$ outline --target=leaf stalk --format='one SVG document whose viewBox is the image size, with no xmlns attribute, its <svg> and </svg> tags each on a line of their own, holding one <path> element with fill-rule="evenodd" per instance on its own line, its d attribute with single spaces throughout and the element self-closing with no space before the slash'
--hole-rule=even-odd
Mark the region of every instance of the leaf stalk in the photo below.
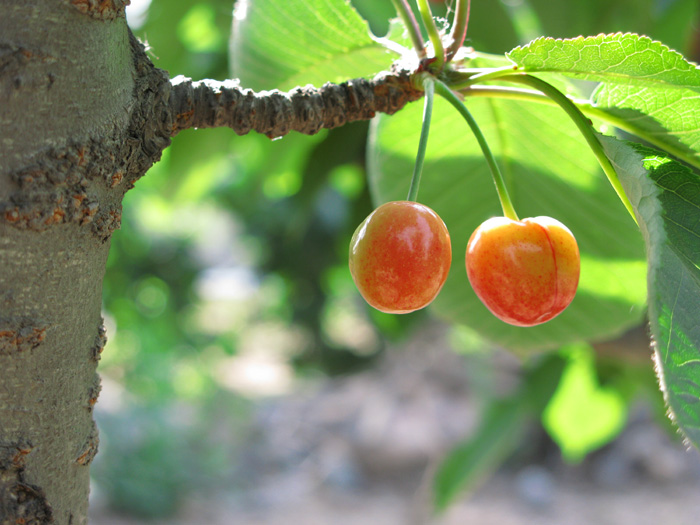
<svg viewBox="0 0 700 525">
<path fill-rule="evenodd" d="M 571 100 L 554 86 L 536 77 L 523 74 L 518 74 L 501 77 L 502 80 L 527 85 L 541 92 L 560 106 L 572 120 L 582 134 L 618 196 L 634 221 L 637 222 L 632 205 L 623 188 L 616 171 L 606 154 L 596 134 L 591 122 Z"/>
<path fill-rule="evenodd" d="M 420 27 L 409 5 L 407 0 L 392 0 L 397 13 L 403 22 L 410 37 L 419 59 L 423 59 L 427 58 L 427 55 L 423 38 L 421 34 Z"/>
<path fill-rule="evenodd" d="M 665 142 L 646 130 L 636 126 L 631 122 L 608 112 L 603 108 L 595 107 L 589 100 L 579 99 L 570 99 L 586 117 L 594 119 L 619 129 L 635 136 L 663 151 L 668 153 L 691 166 L 700 169 L 700 158 L 690 154 L 684 149 Z M 533 90 L 502 86 L 471 86 L 467 88 L 457 88 L 451 84 L 452 89 L 458 92 L 465 97 L 479 97 L 507 99 L 538 103 L 549 106 L 557 106 L 554 101 L 539 91 Z"/>
<path fill-rule="evenodd" d="M 445 64 L 445 51 L 440 34 L 433 17 L 427 0 L 418 0 L 418 7 L 423 22 L 434 50 L 435 56 L 435 60 L 432 68 L 434 71 L 441 72 Z"/>
<path fill-rule="evenodd" d="M 460 49 L 465 41 L 469 19 L 470 9 L 470 0 L 457 0 L 456 9 L 450 36 L 450 43 L 446 50 L 446 61 L 450 61 Z"/>
</svg>

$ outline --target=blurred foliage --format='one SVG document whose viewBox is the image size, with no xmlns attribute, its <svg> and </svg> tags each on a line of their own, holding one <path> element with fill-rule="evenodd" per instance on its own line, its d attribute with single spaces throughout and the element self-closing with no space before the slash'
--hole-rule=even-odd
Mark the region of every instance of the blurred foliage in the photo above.
<svg viewBox="0 0 700 525">
<path fill-rule="evenodd" d="M 113 509 L 145 519 L 175 515 L 184 498 L 196 488 L 201 493 L 213 492 L 223 486 L 235 490 L 237 480 L 246 479 L 239 471 L 240 444 L 249 436 L 248 426 L 240 424 L 247 418 L 248 408 L 240 397 L 223 393 L 212 399 L 189 406 L 180 400 L 148 405 L 135 405 L 117 413 L 99 412 L 97 418 L 101 433 L 100 453 L 92 467 L 92 475 L 98 482 L 98 497 L 104 497 Z"/>
<path fill-rule="evenodd" d="M 232 418 L 246 416 L 245 384 L 223 376 L 241 364 L 237 359 L 262 352 L 280 366 L 263 372 L 278 378 L 288 374 L 348 373 L 371 365 L 380 354 L 386 339 L 401 339 L 429 315 L 424 312 L 395 317 L 371 310 L 360 300 L 347 270 L 347 248 L 354 229 L 372 209 L 365 168 L 368 123 L 359 123 L 309 137 L 293 134 L 275 142 L 258 135 L 239 137 L 226 129 L 186 131 L 177 136 L 161 160 L 124 200 L 122 231 L 113 236 L 104 288 L 104 306 L 110 340 L 99 369 L 104 378 L 122 387 L 124 400 L 114 406 L 101 399 L 103 446 L 92 473 L 113 507 L 149 518 L 174 512 L 186 487 L 229 476 L 236 463 L 230 453 L 200 431 L 221 422 L 222 405 Z M 697 2 L 686 0 L 567 1 L 475 1 L 472 6 L 468 43 L 485 52 L 502 53 L 538 34 L 558 36 L 629 30 L 649 33 L 695 58 L 693 35 L 676 27 L 697 14 Z M 229 77 L 229 43 L 234 3 L 230 0 L 132 0 L 129 20 L 137 36 L 148 43 L 153 63 L 173 75 L 220 79 Z M 585 370 L 586 389 L 603 383 L 621 385 L 620 391 L 634 391 L 637 383 L 625 365 L 613 364 L 598 369 L 598 384 L 590 367 Z M 377 36 L 385 35 L 393 9 L 390 1 L 352 0 Z M 511 413 L 502 399 L 484 424 L 484 440 Z M 484 347 L 482 341 L 466 329 L 455 333 L 456 346 L 472 350 Z M 183 421 L 171 416 L 186 409 L 194 408 L 199 415 Z M 565 360 L 557 356 L 544 364 L 559 370 Z M 447 16 L 447 6 L 432 2 L 437 15 Z M 225 431 L 234 435 L 242 429 L 232 424 Z M 206 453 L 197 455 L 190 452 L 206 444 Z M 560 423 L 562 435 L 573 430 Z M 539 404 L 530 414 L 544 410 Z"/>
<path fill-rule="evenodd" d="M 550 354 L 534 359 L 525 369 L 520 383 L 510 394 L 494 400 L 485 408 L 480 426 L 469 439 L 454 448 L 443 460 L 437 471 L 433 485 L 434 493 L 434 503 L 436 510 L 442 511 L 464 490 L 474 488 L 485 476 L 498 468 L 520 445 L 532 417 L 538 418 L 545 411 L 565 369 L 566 361 L 556 354 Z"/>
<path fill-rule="evenodd" d="M 561 349 L 567 358 L 567 363 L 558 386 L 542 415 L 544 426 L 559 445 L 565 458 L 571 461 L 580 461 L 588 453 L 607 443 L 623 429 L 628 409 L 621 393 L 613 387 L 603 387 L 598 382 L 595 366 L 595 355 L 589 345 L 581 344 Z"/>
</svg>

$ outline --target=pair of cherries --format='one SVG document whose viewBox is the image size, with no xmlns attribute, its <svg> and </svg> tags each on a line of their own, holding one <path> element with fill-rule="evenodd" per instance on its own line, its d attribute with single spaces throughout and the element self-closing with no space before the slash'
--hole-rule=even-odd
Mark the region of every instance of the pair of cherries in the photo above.
<svg viewBox="0 0 700 525">
<path fill-rule="evenodd" d="M 477 296 L 496 317 L 507 323 L 518 326 L 534 326 L 550 320 L 562 312 L 573 300 L 579 280 L 580 256 L 576 241 L 569 229 L 558 221 L 548 217 L 529 218 L 517 221 L 502 217 L 495 217 L 485 221 L 472 233 L 467 246 L 465 262 L 469 280 Z M 452 252 L 449 233 L 442 219 L 428 207 L 413 201 L 392 201 L 384 204 L 372 212 L 355 231 L 350 245 L 349 264 L 353 279 L 362 296 L 373 307 L 386 313 L 408 313 L 425 307 L 435 299 L 445 282 L 450 269 Z"/>
</svg>

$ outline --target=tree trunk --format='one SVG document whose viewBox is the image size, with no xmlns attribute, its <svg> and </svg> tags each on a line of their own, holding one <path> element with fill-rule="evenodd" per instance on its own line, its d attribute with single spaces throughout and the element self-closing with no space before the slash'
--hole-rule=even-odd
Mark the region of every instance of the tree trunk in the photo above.
<svg viewBox="0 0 700 525">
<path fill-rule="evenodd" d="M 101 316 L 101 290 L 111 234 L 120 225 L 122 197 L 160 156 L 171 136 L 188 127 L 229 126 L 241 135 L 252 130 L 276 137 L 292 130 L 308 133 L 371 117 L 378 111 L 393 113 L 423 94 L 412 85 L 410 71 L 384 72 L 372 80 L 356 79 L 343 84 L 256 94 L 231 82 L 171 80 L 149 62 L 142 45 L 131 35 L 124 17 L 125 0 L 1 0 L 0 15 L 0 525 L 57 523 L 69 525 L 86 524 L 89 487 L 89 465 L 97 452 L 98 434 L 91 414 L 100 389 L 96 368 L 105 340 Z"/>
<path fill-rule="evenodd" d="M 101 290 L 111 231 L 118 226 L 121 199 L 127 180 L 119 154 L 124 152 L 124 130 L 128 128 L 134 104 L 135 76 L 128 31 L 119 2 L 89 2 L 85 0 L 3 0 L 0 32 L 0 524 L 39 523 L 79 524 L 87 522 L 88 466 L 97 451 L 98 436 L 91 412 L 100 389 L 96 366 L 105 341 L 101 315 Z"/>
</svg>

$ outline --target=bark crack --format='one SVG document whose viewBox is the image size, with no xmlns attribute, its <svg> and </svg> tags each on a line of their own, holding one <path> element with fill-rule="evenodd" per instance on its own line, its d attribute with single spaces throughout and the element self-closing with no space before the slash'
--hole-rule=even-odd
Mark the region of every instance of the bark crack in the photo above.
<svg viewBox="0 0 700 525">
<path fill-rule="evenodd" d="M 6 356 L 32 350 L 40 346 L 45 341 L 47 326 L 35 326 L 23 324 L 19 326 L 0 322 L 0 356 Z"/>
<path fill-rule="evenodd" d="M 26 456 L 31 453 L 33 448 L 31 444 L 24 442 L 8 445 L 0 444 L 0 525 L 14 525 L 18 524 L 35 525 L 42 525 L 54 523 L 52 507 L 47 502 L 46 495 L 40 487 L 27 482 L 24 475 Z"/>
<path fill-rule="evenodd" d="M 95 337 L 94 343 L 90 351 L 90 356 L 93 361 L 97 362 L 101 359 L 101 355 L 107 342 L 106 329 L 103 320 L 98 327 L 98 331 Z"/>
<path fill-rule="evenodd" d="M 125 17 L 125 7 L 130 4 L 130 0 L 69 0 L 70 4 L 84 14 L 100 20 L 113 20 L 118 17 Z"/>
<path fill-rule="evenodd" d="M 5 202 L 0 202 L 0 220 L 18 228 L 42 232 L 57 224 L 75 223 L 88 227 L 104 243 L 121 224 L 121 201 L 125 192 L 160 158 L 162 152 L 170 143 L 170 137 L 160 132 L 161 126 L 154 112 L 161 98 L 160 89 L 168 84 L 167 75 L 153 66 L 143 50 L 143 46 L 130 34 L 135 79 L 134 98 L 129 125 L 124 129 L 115 129 L 110 135 L 67 142 L 64 146 L 46 149 L 34 156 L 23 168 L 9 175 L 16 188 Z"/>
<path fill-rule="evenodd" d="M 80 465 L 85 466 L 89 465 L 98 453 L 99 441 L 99 431 L 93 419 L 91 430 L 79 452 L 75 462 Z"/>
</svg>

